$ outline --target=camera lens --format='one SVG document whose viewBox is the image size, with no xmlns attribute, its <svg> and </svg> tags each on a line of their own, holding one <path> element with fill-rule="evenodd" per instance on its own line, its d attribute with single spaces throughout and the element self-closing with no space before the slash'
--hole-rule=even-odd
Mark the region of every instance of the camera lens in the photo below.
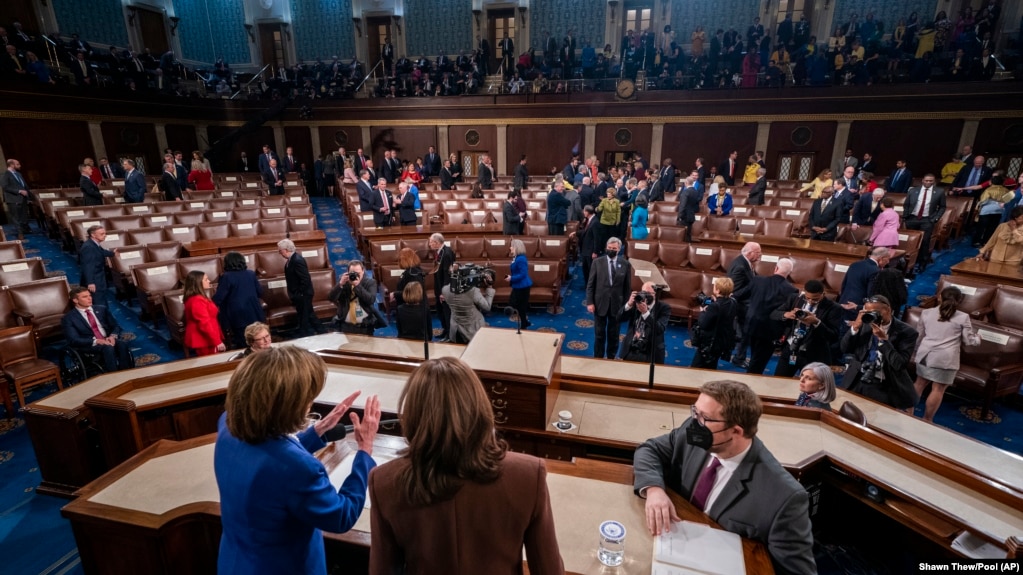
<svg viewBox="0 0 1023 575">
<path fill-rule="evenodd" d="M 802 319 L 806 317 L 808 313 L 804 310 L 800 309 L 801 310 L 796 310 L 795 315 L 796 319 Z"/>
</svg>

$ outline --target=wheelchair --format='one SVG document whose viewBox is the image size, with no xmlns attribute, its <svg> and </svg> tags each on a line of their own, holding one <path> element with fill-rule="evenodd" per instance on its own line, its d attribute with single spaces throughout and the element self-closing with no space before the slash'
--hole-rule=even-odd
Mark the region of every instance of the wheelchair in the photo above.
<svg viewBox="0 0 1023 575">
<path fill-rule="evenodd" d="M 102 357 L 98 354 L 87 351 L 66 347 L 61 356 L 59 365 L 62 381 L 66 386 L 71 386 L 106 372 Z M 131 358 L 131 364 L 135 365 L 135 358 L 129 348 L 128 354 Z"/>
</svg>

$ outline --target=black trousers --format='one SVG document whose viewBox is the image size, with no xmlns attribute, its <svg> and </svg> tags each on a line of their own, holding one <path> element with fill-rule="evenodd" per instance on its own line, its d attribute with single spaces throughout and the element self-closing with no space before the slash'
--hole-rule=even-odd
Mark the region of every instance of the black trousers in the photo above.
<svg viewBox="0 0 1023 575">
<path fill-rule="evenodd" d="M 517 311 L 522 328 L 526 328 L 532 324 L 528 321 L 529 301 L 531 287 L 524 288 L 514 288 L 511 290 L 509 305 Z"/>
<path fill-rule="evenodd" d="M 586 285 L 587 285 L 593 258 L 588 255 L 584 255 L 580 254 L 580 260 L 582 267 L 583 279 L 583 283 L 584 289 Z"/>
<path fill-rule="evenodd" d="M 978 216 L 978 224 L 974 236 L 973 243 L 983 245 L 989 241 L 995 230 L 1001 222 L 1002 214 L 998 213 L 995 214 Z"/>
<path fill-rule="evenodd" d="M 125 341 L 117 340 L 114 346 L 104 345 L 96 345 L 80 350 L 94 355 L 100 359 L 103 365 L 104 371 L 108 373 L 128 369 L 134 368 L 129 346 Z"/>
<path fill-rule="evenodd" d="M 594 348 L 593 353 L 595 358 L 603 358 L 614 359 L 617 355 L 619 346 L 620 324 L 615 314 L 609 315 L 599 315 L 595 314 L 595 329 Z"/>
<path fill-rule="evenodd" d="M 930 242 L 934 223 L 927 218 L 919 218 L 915 216 L 911 216 L 906 219 L 906 229 L 923 231 L 923 235 L 916 262 L 922 268 L 926 267 L 930 256 Z"/>
<path fill-rule="evenodd" d="M 298 322 L 298 336 L 303 337 L 326 332 L 313 312 L 312 295 L 298 298 L 292 300 L 292 303 L 295 308 Z"/>
<path fill-rule="evenodd" d="M 694 352 L 694 357 L 690 367 L 696 368 L 700 368 L 716 370 L 718 366 L 718 355 L 709 352 L 705 353 L 699 349 L 695 349 Z"/>
<path fill-rule="evenodd" d="M 762 375 L 774 352 L 775 346 L 775 340 L 770 338 L 766 338 L 751 334 L 750 341 L 751 356 L 747 373 L 752 374 Z M 786 362 L 788 358 L 784 358 Z"/>
<path fill-rule="evenodd" d="M 565 224 L 548 223 L 548 231 L 549 235 L 557 236 L 561 236 L 565 235 Z"/>
</svg>

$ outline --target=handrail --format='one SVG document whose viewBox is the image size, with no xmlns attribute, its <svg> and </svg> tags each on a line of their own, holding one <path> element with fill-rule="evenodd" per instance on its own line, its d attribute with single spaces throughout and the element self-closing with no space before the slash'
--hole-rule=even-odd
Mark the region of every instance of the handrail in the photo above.
<svg viewBox="0 0 1023 575">
<path fill-rule="evenodd" d="M 51 66 L 59 68 L 60 65 L 56 50 L 57 50 L 57 45 L 54 41 L 44 34 L 41 34 L 41 36 L 45 41 L 48 45 L 46 47 L 47 51 L 47 55 Z"/>
<path fill-rule="evenodd" d="M 253 82 L 258 78 L 262 79 L 261 78 L 262 73 L 268 68 L 270 67 L 270 64 L 266 64 L 263 68 L 258 71 L 251 79 L 238 89 L 235 93 L 231 95 L 229 99 L 233 100 L 246 88 Z"/>
<path fill-rule="evenodd" d="M 357 93 L 365 83 L 373 74 L 378 67 L 382 66 L 383 62 L 382 57 L 375 66 L 367 73 L 359 84 L 355 89 L 354 92 Z"/>
</svg>

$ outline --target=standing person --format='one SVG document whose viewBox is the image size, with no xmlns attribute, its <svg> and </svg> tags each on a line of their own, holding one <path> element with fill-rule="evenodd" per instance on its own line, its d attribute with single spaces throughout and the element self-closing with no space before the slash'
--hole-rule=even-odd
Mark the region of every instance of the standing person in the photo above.
<svg viewBox="0 0 1023 575">
<path fill-rule="evenodd" d="M 416 204 L 416 196 L 410 190 L 410 184 L 404 181 L 399 183 L 399 193 L 398 197 L 392 199 L 394 208 L 398 213 L 398 219 L 401 226 L 415 226 L 417 223 Z"/>
<path fill-rule="evenodd" d="M 620 325 L 618 314 L 630 295 L 632 275 L 632 266 L 620 252 L 622 242 L 616 236 L 606 240 L 604 256 L 594 259 L 586 288 L 585 304 L 588 311 L 594 315 L 594 358 L 616 358 L 619 346 Z"/>
<path fill-rule="evenodd" d="M 734 344 L 735 333 L 734 326 L 739 305 L 732 296 L 734 285 L 729 277 L 718 277 L 713 280 L 712 301 L 703 307 L 691 335 L 691 343 L 695 351 L 691 367 L 717 370 L 719 358 L 728 359 Z"/>
<path fill-rule="evenodd" d="M 820 198 L 814 200 L 809 213 L 808 221 L 811 232 L 810 239 L 822 241 L 836 241 L 837 228 L 842 216 L 841 212 L 842 206 L 840 202 L 832 199 L 833 190 L 824 189 Z"/>
<path fill-rule="evenodd" d="M 632 212 L 631 221 L 631 237 L 635 240 L 645 240 L 648 236 L 649 232 L 647 227 L 648 217 L 648 203 L 645 196 L 639 196 L 636 201 L 635 206 Z"/>
<path fill-rule="evenodd" d="M 485 274 L 478 286 L 467 283 L 459 280 L 458 272 L 459 264 L 453 264 L 451 268 L 451 280 L 442 289 L 442 294 L 450 309 L 450 319 L 449 338 L 451 342 L 468 344 L 478 331 L 487 325 L 483 315 L 490 311 L 495 293 L 492 274 Z"/>
<path fill-rule="evenodd" d="M 734 186 L 737 173 L 739 169 L 737 163 L 738 151 L 732 151 L 729 156 L 718 168 L 718 174 L 722 176 L 728 186 Z"/>
<path fill-rule="evenodd" d="M 1015 206 L 1009 213 L 1009 219 L 998 226 L 985 246 L 981 248 L 978 259 L 985 259 L 992 262 L 1019 265 L 1023 260 L 1023 206 Z"/>
<path fill-rule="evenodd" d="M 598 221 L 595 216 L 593 207 L 587 204 L 583 209 L 583 220 L 578 230 L 569 235 L 572 237 L 576 237 L 578 245 L 578 256 L 582 266 L 583 278 L 583 285 L 587 285 L 592 262 L 598 255 L 596 247 L 596 238 L 598 234 Z"/>
<path fill-rule="evenodd" d="M 511 236 L 520 234 L 523 221 L 522 216 L 518 209 L 516 201 L 517 195 L 517 190 L 509 191 L 506 201 L 503 205 L 503 212 L 502 226 L 503 234 Z"/>
<path fill-rule="evenodd" d="M 199 270 L 193 270 L 184 278 L 184 288 L 182 296 L 184 301 L 184 346 L 194 352 L 196 356 L 202 356 L 209 355 L 226 350 L 218 318 L 218 309 L 216 305 L 206 294 L 211 287 L 207 274 Z"/>
<path fill-rule="evenodd" d="M 441 184 L 441 190 L 452 190 L 456 181 L 456 174 L 453 168 L 453 164 L 451 160 L 445 160 L 440 174 Z"/>
<path fill-rule="evenodd" d="M 871 235 L 869 241 L 872 246 L 880 246 L 887 247 L 892 250 L 898 247 L 899 239 L 900 218 L 898 213 L 894 209 L 894 199 L 891 197 L 884 197 L 881 201 L 882 210 L 873 223 Z"/>
<path fill-rule="evenodd" d="M 278 168 L 277 159 L 272 159 L 268 161 L 267 168 L 262 171 L 262 178 L 264 183 L 268 189 L 269 195 L 284 195 L 284 174 Z M 195 171 L 195 162 L 193 162 L 193 174 L 198 173 Z M 190 174 L 189 179 L 192 180 L 192 175 Z"/>
<path fill-rule="evenodd" d="M 246 348 L 245 331 L 248 326 L 257 322 L 266 322 L 266 317 L 260 299 L 264 292 L 255 272 L 248 269 L 245 256 L 232 250 L 224 258 L 224 271 L 218 279 L 218 287 L 212 299 L 220 311 L 221 324 L 226 326 L 232 337 L 232 348 Z"/>
<path fill-rule="evenodd" d="M 828 364 L 821 362 L 813 362 L 805 365 L 800 371 L 799 384 L 800 393 L 795 404 L 798 407 L 820 408 L 827 411 L 831 410 L 830 402 L 835 400 L 837 393 L 833 370 Z"/>
<path fill-rule="evenodd" d="M 978 223 L 974 235 L 973 247 L 980 247 L 988 242 L 1001 221 L 1004 210 L 1004 206 L 1014 198 L 1015 193 L 1004 186 L 1005 179 L 1002 171 L 996 171 L 990 179 L 990 185 L 981 195 L 977 202 Z"/>
<path fill-rule="evenodd" d="M 756 164 L 756 168 L 754 174 L 754 178 L 746 202 L 747 205 L 765 205 L 766 189 L 767 184 L 766 179 L 766 169 Z M 756 156 L 751 156 L 752 160 Z"/>
<path fill-rule="evenodd" d="M 610 237 L 614 237 L 615 233 L 620 223 L 621 215 L 621 205 L 616 195 L 616 191 L 613 186 L 609 186 L 606 191 L 606 197 L 602 199 L 596 208 L 596 212 L 600 214 L 599 221 L 600 226 L 594 239 L 594 246 L 604 246 Z"/>
<path fill-rule="evenodd" d="M 655 290 L 652 282 L 645 282 L 639 292 L 632 292 L 628 300 L 618 314 L 618 322 L 627 324 L 626 332 L 622 345 L 620 356 L 622 360 L 648 363 L 652 360 L 658 364 L 664 364 L 666 355 L 664 336 L 670 317 L 671 310 L 669 305 L 661 301 L 655 301 Z"/>
<path fill-rule="evenodd" d="M 918 271 L 922 271 L 929 264 L 930 254 L 930 241 L 933 228 L 941 218 L 946 208 L 946 195 L 944 189 L 935 186 L 935 175 L 928 173 L 924 177 L 920 186 L 909 189 L 903 210 L 907 229 L 923 231 L 923 235 L 920 245 L 916 264 Z"/>
<path fill-rule="evenodd" d="M 977 346 L 981 343 L 980 337 L 973 328 L 968 314 L 958 309 L 962 302 L 963 295 L 960 289 L 951 285 L 943 289 L 938 295 L 938 307 L 923 309 L 917 326 L 919 337 L 915 356 L 917 377 L 914 383 L 916 395 L 921 396 L 930 383 L 931 389 L 925 403 L 924 420 L 932 421 L 941 404 L 945 392 L 949 386 L 953 384 L 960 365 L 960 357 L 961 345 Z"/>
<path fill-rule="evenodd" d="M 199 160 L 193 160 L 191 164 L 191 170 L 188 175 L 188 182 L 193 185 L 196 190 L 205 191 L 215 190 L 216 188 L 212 180 L 212 173 L 208 168 L 205 163 Z"/>
<path fill-rule="evenodd" d="M 80 273 L 80 284 L 87 287 L 92 294 L 96 304 L 107 308 L 107 291 L 108 291 L 106 258 L 115 256 L 116 250 L 110 251 L 101 246 L 106 237 L 106 231 L 102 226 L 94 225 L 87 228 L 87 239 L 83 242 L 79 251 Z"/>
<path fill-rule="evenodd" d="M 376 326 L 376 317 L 375 308 L 377 288 L 375 280 L 365 275 L 365 268 L 363 262 L 359 260 L 351 260 L 348 265 L 348 271 L 342 274 L 341 278 L 328 295 L 328 299 L 336 305 L 337 312 L 334 320 L 341 332 L 368 335 L 372 335 Z"/>
<path fill-rule="evenodd" d="M 456 573 L 517 574 L 523 570 L 523 548 L 530 573 L 558 575 L 564 573 L 547 487 L 545 466 L 542 459 L 509 451 L 506 442 L 496 436 L 493 409 L 478 376 L 465 364 L 456 358 L 440 358 L 423 362 L 410 376 L 398 402 L 401 407 L 403 433 L 409 446 L 396 459 L 382 465 L 370 475 L 369 486 L 372 539 L 369 570 L 370 575 Z M 442 524 L 448 527 L 440 531 L 433 526 Z"/>
<path fill-rule="evenodd" d="M 790 377 L 800 372 L 803 366 L 814 360 L 820 361 L 830 365 L 833 360 L 831 352 L 832 343 L 840 338 L 843 310 L 839 305 L 825 296 L 823 283 L 819 280 L 813 279 L 805 284 L 803 292 L 789 295 L 785 302 L 770 314 L 771 320 L 784 321 L 784 338 L 779 359 L 774 373 L 775 377 Z"/>
<path fill-rule="evenodd" d="M 521 157 L 519 162 L 515 169 L 513 185 L 514 188 L 522 189 L 528 186 L 529 177 L 527 165 L 527 157 L 524 153 Z"/>
<path fill-rule="evenodd" d="M 295 308 L 298 323 L 297 336 L 302 337 L 325 332 L 314 312 L 313 307 L 314 290 L 306 261 L 297 251 L 293 241 L 286 239 L 278 242 L 278 253 L 287 261 L 285 265 L 285 276 L 289 300 Z"/>
<path fill-rule="evenodd" d="M 165 163 L 163 167 L 164 168 L 159 185 L 159 189 L 164 192 L 164 199 L 167 201 L 183 201 L 182 190 L 179 188 L 176 170 L 173 163 Z"/>
<path fill-rule="evenodd" d="M 546 215 L 548 226 L 548 234 L 554 236 L 563 236 L 568 219 L 568 210 L 571 205 L 571 201 L 567 199 L 564 193 L 565 181 L 556 181 L 552 189 L 547 198 L 547 206 Z"/>
<path fill-rule="evenodd" d="M 410 283 L 422 283 L 425 291 L 425 273 L 421 267 L 421 260 L 415 251 L 410 248 L 403 248 L 399 251 L 398 262 L 399 268 L 402 269 L 395 291 L 390 293 L 390 299 L 400 305 L 405 302 L 402 300 L 405 287 Z"/>
<path fill-rule="evenodd" d="M 799 192 L 806 192 L 808 197 L 815 199 L 819 198 L 825 189 L 833 191 L 832 170 L 828 169 L 824 169 L 810 182 L 800 188 Z"/>
<path fill-rule="evenodd" d="M 102 205 L 103 201 L 103 197 L 96 182 L 95 183 L 93 176 L 96 170 L 90 165 L 83 164 L 79 166 L 81 176 L 80 179 L 80 188 L 83 194 L 84 205 L 89 206 Z"/>
<path fill-rule="evenodd" d="M 509 256 L 513 258 L 510 268 L 510 274 L 506 278 L 511 287 L 511 292 L 509 304 L 518 314 L 520 327 L 525 330 L 532 325 L 528 318 L 530 290 L 533 283 L 529 275 L 529 266 L 524 242 L 518 238 L 511 241 Z"/>
<path fill-rule="evenodd" d="M 691 175 L 684 180 L 683 187 L 678 196 L 678 212 L 677 224 L 686 228 L 684 240 L 689 243 L 699 243 L 699 240 L 694 240 L 692 236 L 692 229 L 695 223 L 696 214 L 699 212 L 701 198 L 702 194 L 694 186 L 694 181 Z"/>
<path fill-rule="evenodd" d="M 248 575 L 264 573 L 291 573 L 297 569 L 307 574 L 326 575 L 327 571 L 322 531 L 343 532 L 353 527 L 364 507 L 368 474 L 375 464 L 371 456 L 380 416 L 379 400 L 373 395 L 366 399 L 362 418 L 356 412 L 350 415 L 358 448 L 350 474 L 338 489 L 332 486 L 325 467 L 313 454 L 327 445 L 322 436 L 335 427 L 361 392 L 355 392 L 313 425 L 307 425 L 307 415 L 326 382 L 326 366 L 319 356 L 293 346 L 283 346 L 253 354 L 242 361 L 230 378 L 227 390 L 226 412 L 220 419 L 213 460 L 219 494 L 222 533 L 216 571 L 223 575 Z"/>
<path fill-rule="evenodd" d="M 425 296 L 423 284 L 419 282 L 411 282 L 406 285 L 401 293 L 401 303 L 397 308 L 395 314 L 395 323 L 397 331 L 397 337 L 422 341 L 430 337 L 428 332 L 429 322 L 427 307 L 422 303 Z"/>
<path fill-rule="evenodd" d="M 869 298 L 850 325 L 850 329 L 842 338 L 840 348 L 842 353 L 847 355 L 849 361 L 844 380 L 848 380 L 847 389 L 895 408 L 904 410 L 915 406 L 919 399 L 907 369 L 918 339 L 918 332 L 912 327 L 894 318 L 889 300 L 879 295 Z"/>
<path fill-rule="evenodd" d="M 746 354 L 749 344 L 749 334 L 745 327 L 753 277 L 756 277 L 755 266 L 760 259 L 762 254 L 761 246 L 754 242 L 748 242 L 743 247 L 740 254 L 729 264 L 728 276 L 734 284 L 733 297 L 738 303 L 736 318 L 736 325 L 741 337 L 737 352 L 731 359 L 731 363 L 742 367 L 746 367 Z"/>
<path fill-rule="evenodd" d="M 490 190 L 494 189 L 494 183 L 496 180 L 496 174 L 489 155 L 484 155 L 481 159 L 478 169 L 478 176 L 477 181 L 483 190 Z"/>
<path fill-rule="evenodd" d="M 289 146 L 286 149 L 286 154 L 283 160 L 283 172 L 288 173 L 292 173 L 298 171 L 299 162 L 294 158 L 293 148 Z"/>
<path fill-rule="evenodd" d="M 450 321 L 451 311 L 443 295 L 443 289 L 450 281 L 451 267 L 455 262 L 456 258 L 454 250 L 445 243 L 444 235 L 437 233 L 433 233 L 427 243 L 435 253 L 435 268 L 430 272 L 434 277 L 435 302 L 437 307 L 437 312 L 441 322 L 442 330 L 440 340 L 443 344 L 448 341 L 450 336 Z"/>
<path fill-rule="evenodd" d="M 789 258 L 780 258 L 776 264 L 773 275 L 767 276 L 758 276 L 753 278 L 751 285 L 746 327 L 749 334 L 751 354 L 747 373 L 759 375 L 763 373 L 775 350 L 775 345 L 783 331 L 783 324 L 771 317 L 772 312 L 782 306 L 788 297 L 799 292 L 788 280 L 793 264 Z"/>
</svg>

